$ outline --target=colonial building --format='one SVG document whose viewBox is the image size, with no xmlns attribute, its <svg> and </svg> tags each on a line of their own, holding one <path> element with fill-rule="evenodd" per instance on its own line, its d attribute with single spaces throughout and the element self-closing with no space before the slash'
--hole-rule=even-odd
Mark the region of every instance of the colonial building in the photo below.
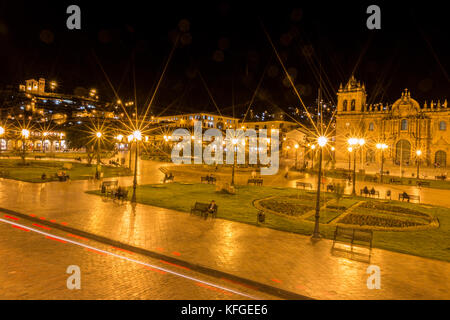
<svg viewBox="0 0 450 320">
<path fill-rule="evenodd" d="M 367 164 L 380 162 L 382 151 L 386 165 L 403 166 L 413 166 L 419 158 L 422 164 L 442 168 L 448 166 L 447 157 L 450 151 L 450 133 L 447 128 L 450 120 L 450 110 L 446 100 L 420 104 L 411 97 L 411 93 L 406 88 L 402 93 L 400 98 L 392 104 L 381 104 L 367 105 L 367 97 L 365 86 L 352 76 L 350 80 L 344 87 L 341 85 L 337 94 L 338 100 L 336 120 L 336 161 L 348 161 L 349 157 L 348 144 L 348 138 L 364 139 L 365 143 L 361 146 L 357 145 L 351 152 L 357 152 L 358 162 Z M 377 148 L 377 144 L 386 144 L 388 148 L 383 151 Z"/>
</svg>

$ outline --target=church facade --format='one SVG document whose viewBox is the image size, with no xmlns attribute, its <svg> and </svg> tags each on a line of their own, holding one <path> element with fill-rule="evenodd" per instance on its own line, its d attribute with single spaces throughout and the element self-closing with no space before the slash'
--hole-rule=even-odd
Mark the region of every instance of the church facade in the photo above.
<svg viewBox="0 0 450 320">
<path fill-rule="evenodd" d="M 447 100 L 420 104 L 411 97 L 411 93 L 406 89 L 402 93 L 400 98 L 392 104 L 384 105 L 380 103 L 372 105 L 367 104 L 367 97 L 365 86 L 352 76 L 348 83 L 344 86 L 340 86 L 337 94 L 338 100 L 336 118 L 336 161 L 349 161 L 348 139 L 353 137 L 364 139 L 365 143 L 361 146 L 357 145 L 351 152 L 357 152 L 358 162 L 369 164 L 381 162 L 382 151 L 385 165 L 404 166 L 415 166 L 418 159 L 422 165 L 433 166 L 437 168 L 447 168 L 450 164 L 450 127 L 450 107 L 448 107 Z M 377 144 L 384 144 L 388 147 L 383 151 L 377 148 Z"/>
</svg>

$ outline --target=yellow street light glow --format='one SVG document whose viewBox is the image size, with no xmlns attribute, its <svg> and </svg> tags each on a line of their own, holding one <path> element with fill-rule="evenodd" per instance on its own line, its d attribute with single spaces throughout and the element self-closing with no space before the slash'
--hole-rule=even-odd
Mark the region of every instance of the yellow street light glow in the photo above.
<svg viewBox="0 0 450 320">
<path fill-rule="evenodd" d="M 102 133 L 101 132 L 97 132 L 96 135 L 97 138 L 101 138 L 102 137 Z"/>
<path fill-rule="evenodd" d="M 358 139 L 356 138 L 349 138 L 348 140 L 348 144 L 351 146 L 358 144 Z"/>
<path fill-rule="evenodd" d="M 331 147 L 331 151 L 335 151 L 335 147 Z"/>
<path fill-rule="evenodd" d="M 0 135 L 3 135 L 5 133 L 5 129 L 2 127 L 0 127 Z"/>
<path fill-rule="evenodd" d="M 235 145 L 238 143 L 238 139 L 234 138 L 233 140 L 232 138 L 232 144 Z"/>
<path fill-rule="evenodd" d="M 191 136 L 191 139 L 194 140 L 195 140 L 195 136 Z"/>
<path fill-rule="evenodd" d="M 298 149 L 299 147 L 299 145 L 297 143 L 295 146 L 295 149 Z"/>
<path fill-rule="evenodd" d="M 361 138 L 361 140 L 360 138 L 358 142 L 360 146 L 363 146 L 365 143 L 365 139 Z"/>
<path fill-rule="evenodd" d="M 124 136 L 120 134 L 115 138 L 119 141 L 122 141 L 123 137 Z"/>
<path fill-rule="evenodd" d="M 134 134 L 130 135 L 127 137 L 128 141 L 129 142 L 130 142 L 134 139 L 134 135 L 132 135 Z"/>
<path fill-rule="evenodd" d="M 311 149 L 313 150 L 317 147 L 315 145 L 311 145 Z"/>
<path fill-rule="evenodd" d="M 421 150 L 417 150 L 416 152 L 417 156 L 421 156 L 422 152 Z"/>
<path fill-rule="evenodd" d="M 21 133 L 24 138 L 28 138 L 30 134 L 29 130 L 25 129 L 22 129 Z"/>
<path fill-rule="evenodd" d="M 383 150 L 388 148 L 388 146 L 386 144 L 382 143 L 378 143 L 376 146 L 377 149 L 381 149 Z"/>
<path fill-rule="evenodd" d="M 347 148 L 348 152 L 352 152 L 353 150 L 353 148 L 351 147 L 349 147 Z"/>
<path fill-rule="evenodd" d="M 318 138 L 318 143 L 320 147 L 324 147 L 327 143 L 328 142 L 328 138 L 324 137 L 326 136 L 322 136 Z"/>
<path fill-rule="evenodd" d="M 137 130 L 133 132 L 133 135 L 136 140 L 140 141 L 142 140 L 142 136 L 141 131 Z"/>
</svg>

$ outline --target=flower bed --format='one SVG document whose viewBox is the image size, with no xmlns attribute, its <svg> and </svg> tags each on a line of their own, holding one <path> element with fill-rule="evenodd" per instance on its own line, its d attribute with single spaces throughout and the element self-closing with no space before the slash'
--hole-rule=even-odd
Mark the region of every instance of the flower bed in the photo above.
<svg viewBox="0 0 450 320">
<path fill-rule="evenodd" d="M 390 228 L 401 228 L 417 226 L 425 225 L 425 223 L 420 223 L 416 221 L 404 220 L 397 219 L 393 217 L 387 217 L 359 214 L 354 214 L 349 214 L 339 221 L 339 223 L 352 225 L 367 226 L 383 227 Z"/>
</svg>

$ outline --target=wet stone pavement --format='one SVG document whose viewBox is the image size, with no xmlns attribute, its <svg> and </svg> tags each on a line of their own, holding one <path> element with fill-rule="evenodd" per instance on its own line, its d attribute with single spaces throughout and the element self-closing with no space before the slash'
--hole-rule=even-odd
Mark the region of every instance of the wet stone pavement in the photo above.
<svg viewBox="0 0 450 320">
<path fill-rule="evenodd" d="M 371 263 L 381 268 L 381 290 L 371 290 L 367 288 L 367 264 L 330 254 L 331 241 L 325 239 L 313 244 L 308 237 L 219 219 L 205 221 L 181 212 L 137 204 L 133 206 L 127 202 L 122 204 L 84 193 L 88 190 L 98 189 L 98 183 L 85 181 L 62 183 L 32 184 L 8 180 L 0 180 L 0 207 L 49 220 L 136 246 L 174 256 L 180 259 L 232 274 L 317 299 L 450 299 L 450 263 L 406 255 L 374 248 Z M 147 178 L 139 183 L 157 183 L 163 177 L 159 173 L 151 175 L 145 174 Z M 121 184 L 131 185 L 131 177 L 119 178 Z M 157 163 L 153 169 L 150 164 L 145 170 L 156 170 Z"/>
</svg>

